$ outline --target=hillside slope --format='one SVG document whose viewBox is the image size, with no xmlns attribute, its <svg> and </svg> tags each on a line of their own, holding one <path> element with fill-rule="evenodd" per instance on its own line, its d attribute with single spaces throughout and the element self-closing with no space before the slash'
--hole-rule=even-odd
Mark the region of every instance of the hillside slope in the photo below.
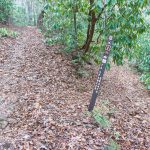
<svg viewBox="0 0 150 150">
<path fill-rule="evenodd" d="M 122 150 L 148 150 L 150 142 L 149 115 L 150 96 L 141 83 L 140 83 L 138 75 L 132 72 L 127 65 L 118 67 L 112 64 L 111 70 L 105 73 L 100 94 L 97 100 L 97 107 L 101 107 L 102 103 L 106 103 L 104 107 L 103 111 L 107 112 L 111 111 L 111 108 L 114 108 L 113 115 L 108 115 L 112 125 L 110 128 L 102 129 L 87 113 L 87 107 L 89 103 L 96 78 L 98 67 L 88 66 L 88 67 L 94 75 L 88 77 L 78 78 L 75 75 L 75 71 L 68 58 L 57 50 L 62 48 L 58 45 L 47 47 L 44 45 L 42 36 L 35 27 L 23 27 L 15 30 L 20 33 L 16 39 L 8 38 L 1 38 L 0 41 L 0 122 L 0 150 L 5 147 L 17 150 L 34 150 L 38 149 L 43 150 L 63 150 L 67 149 L 74 150 L 78 149 L 95 150 L 103 149 L 104 145 L 108 144 L 110 137 L 115 140 L 120 145 Z M 116 140 L 112 133 L 119 133 L 119 138 Z"/>
</svg>

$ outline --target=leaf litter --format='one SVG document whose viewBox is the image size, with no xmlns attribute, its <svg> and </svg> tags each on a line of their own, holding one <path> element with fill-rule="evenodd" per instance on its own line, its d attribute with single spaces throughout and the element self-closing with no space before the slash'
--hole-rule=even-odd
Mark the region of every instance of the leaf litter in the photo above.
<svg viewBox="0 0 150 150">
<path fill-rule="evenodd" d="M 93 87 L 96 79 L 98 67 L 86 65 L 93 74 L 93 75 L 80 78 L 77 78 L 75 74 L 75 70 L 69 58 L 59 51 L 63 48 L 60 45 L 46 46 L 43 42 L 41 33 L 34 27 L 21 27 L 19 28 L 12 28 L 20 34 L 16 39 L 8 38 L 0 38 L 0 111 L 0 150 L 5 148 L 9 149 L 22 150 L 74 150 L 78 149 L 89 150 L 102 150 L 107 143 L 113 138 L 121 147 L 122 150 L 148 150 L 150 141 L 149 115 L 150 95 L 144 88 L 140 82 L 137 75 L 130 70 L 127 65 L 119 67 L 112 64 L 111 70 L 105 73 L 100 93 L 97 100 L 97 107 L 102 107 L 102 101 L 109 101 L 108 106 L 104 109 L 104 113 L 108 111 L 107 107 L 116 109 L 112 116 L 109 112 L 109 119 L 111 122 L 111 128 L 103 128 L 95 122 L 93 118 L 87 114 L 87 108 L 92 92 Z"/>
</svg>

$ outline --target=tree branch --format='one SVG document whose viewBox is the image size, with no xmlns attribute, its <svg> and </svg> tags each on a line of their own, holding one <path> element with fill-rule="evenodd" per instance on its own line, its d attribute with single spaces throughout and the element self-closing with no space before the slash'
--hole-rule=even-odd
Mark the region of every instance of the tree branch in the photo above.
<svg viewBox="0 0 150 150">
<path fill-rule="evenodd" d="M 96 18 L 96 20 L 98 20 L 106 8 L 108 4 L 105 4 L 101 11 Z"/>
</svg>

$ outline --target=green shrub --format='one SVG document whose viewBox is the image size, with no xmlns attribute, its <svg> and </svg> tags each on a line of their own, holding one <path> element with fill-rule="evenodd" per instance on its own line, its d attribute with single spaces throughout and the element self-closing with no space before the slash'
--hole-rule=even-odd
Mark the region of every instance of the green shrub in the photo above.
<svg viewBox="0 0 150 150">
<path fill-rule="evenodd" d="M 92 115 L 95 120 L 101 127 L 105 128 L 110 126 L 110 122 L 107 117 L 101 114 L 97 111 L 93 111 Z"/>
<path fill-rule="evenodd" d="M 148 31 L 141 36 L 138 40 L 138 46 L 134 49 L 133 53 L 133 57 L 135 61 L 135 64 L 138 71 L 141 72 L 142 76 L 141 74 L 141 79 L 147 87 L 149 91 L 150 89 L 150 28 Z"/>
<path fill-rule="evenodd" d="M 105 49 L 106 41 L 108 35 L 113 35 L 113 43 L 111 51 L 111 56 L 113 57 L 113 61 L 119 65 L 123 65 L 123 58 L 130 53 L 132 48 L 135 44 L 135 42 L 140 34 L 142 34 L 146 29 L 145 23 L 143 20 L 143 11 L 147 5 L 147 1 L 132 0 L 128 1 L 124 0 L 118 1 L 111 0 L 102 2 L 103 1 L 95 0 L 90 1 L 84 0 L 77 0 L 79 1 L 71 0 L 70 1 L 64 0 L 63 1 L 57 0 L 53 1 L 49 0 L 44 8 L 44 13 L 45 11 L 43 22 L 46 34 L 50 39 L 48 43 L 50 44 L 54 44 L 57 42 L 61 43 L 65 47 L 64 51 L 75 55 L 71 58 L 77 57 L 73 60 L 77 64 L 81 65 L 85 62 L 93 61 L 97 63 L 101 63 L 100 57 L 103 53 Z M 109 65 L 106 66 L 109 67 Z"/>
<path fill-rule="evenodd" d="M 17 37 L 17 32 L 12 31 L 6 28 L 0 28 L 0 37 L 13 37 L 13 38 Z"/>
<path fill-rule="evenodd" d="M 12 8 L 12 4 L 13 6 L 12 0 L 0 0 L 0 22 L 5 23 L 7 23 L 9 20 L 10 15 Z"/>
<path fill-rule="evenodd" d="M 140 79 L 147 85 L 147 89 L 150 90 L 150 72 L 146 73 L 143 73 Z"/>
<path fill-rule="evenodd" d="M 91 114 L 94 119 L 102 128 L 106 128 L 111 126 L 111 124 L 108 118 L 108 114 L 110 111 L 110 110 L 107 105 L 108 104 L 102 103 L 101 102 L 101 106 L 96 108 L 95 107 Z"/>
</svg>

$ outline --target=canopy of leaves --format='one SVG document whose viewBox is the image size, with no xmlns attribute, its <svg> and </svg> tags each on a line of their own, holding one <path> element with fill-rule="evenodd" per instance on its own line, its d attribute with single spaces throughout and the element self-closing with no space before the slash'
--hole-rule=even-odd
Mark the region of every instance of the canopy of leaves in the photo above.
<svg viewBox="0 0 150 150">
<path fill-rule="evenodd" d="M 45 14 L 44 23 L 47 30 L 46 35 L 49 37 L 48 42 L 49 44 L 58 43 L 62 43 L 66 48 L 66 52 L 74 50 L 72 49 L 77 49 L 77 53 L 78 57 L 77 58 L 81 57 L 81 60 L 89 60 L 93 59 L 95 62 L 99 62 L 99 55 L 103 52 L 106 40 L 108 35 L 112 35 L 114 39 L 113 46 L 112 55 L 114 62 L 118 64 L 122 64 L 124 56 L 129 55 L 129 54 L 133 47 L 136 43 L 136 40 L 140 34 L 141 34 L 146 30 L 146 26 L 143 17 L 143 9 L 147 6 L 148 0 L 104 0 L 76 0 L 78 1 L 72 0 L 65 0 L 61 1 L 59 0 L 51 1 L 53 0 L 48 0 L 45 9 Z M 86 44 L 88 37 L 92 35 L 86 33 L 91 29 L 88 27 L 95 23 L 94 28 L 94 33 L 90 42 L 90 47 L 86 53 L 83 53 L 83 45 Z M 92 19 L 92 15 L 90 13 L 96 18 Z"/>
</svg>

